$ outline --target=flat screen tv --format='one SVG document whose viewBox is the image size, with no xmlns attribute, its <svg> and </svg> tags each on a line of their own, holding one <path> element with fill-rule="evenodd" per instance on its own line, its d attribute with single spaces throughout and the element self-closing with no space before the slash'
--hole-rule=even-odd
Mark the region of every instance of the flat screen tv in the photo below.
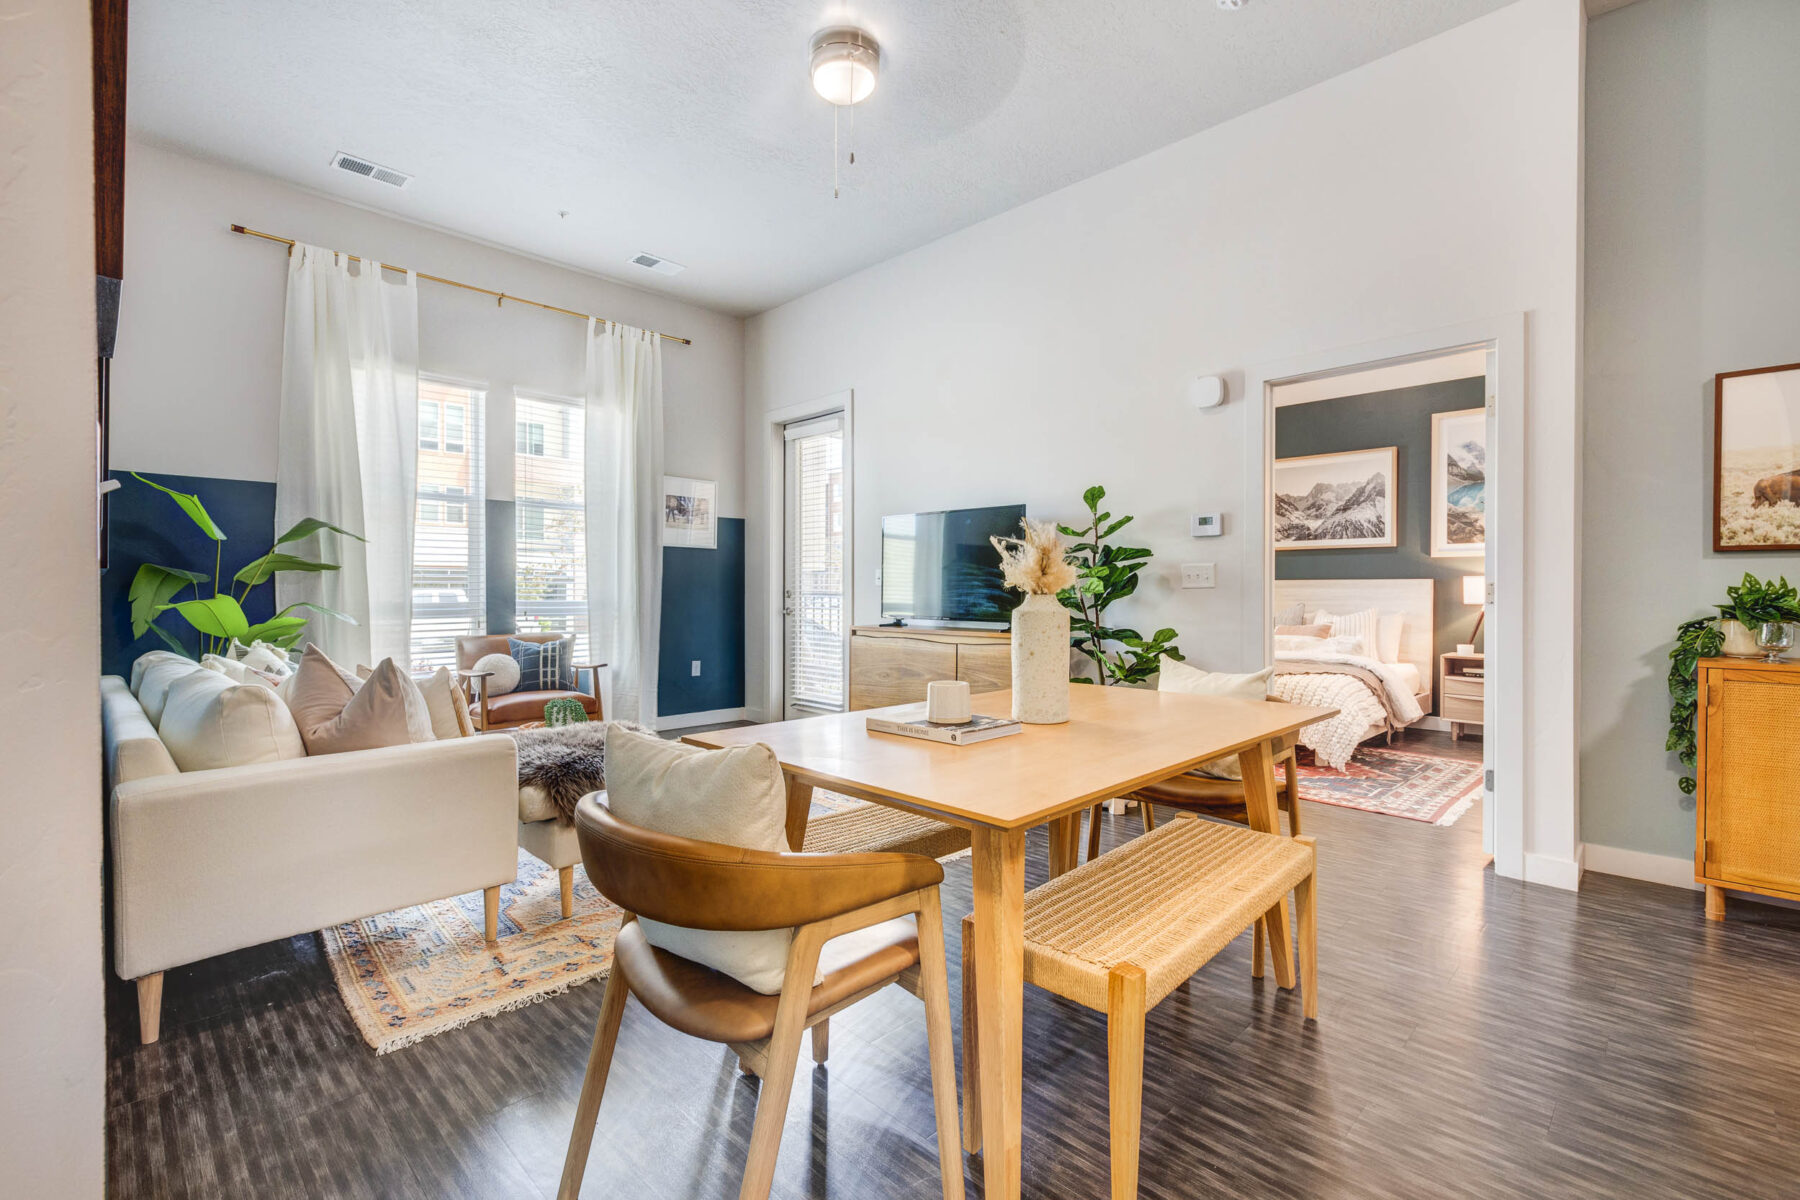
<svg viewBox="0 0 1800 1200">
<path fill-rule="evenodd" d="M 883 519 L 881 609 L 884 620 L 980 623 L 1006 623 L 1023 596 L 1004 588 L 998 554 L 989 539 L 994 536 L 1017 536 L 1026 510 L 1023 504 L 888 516 Z"/>
</svg>

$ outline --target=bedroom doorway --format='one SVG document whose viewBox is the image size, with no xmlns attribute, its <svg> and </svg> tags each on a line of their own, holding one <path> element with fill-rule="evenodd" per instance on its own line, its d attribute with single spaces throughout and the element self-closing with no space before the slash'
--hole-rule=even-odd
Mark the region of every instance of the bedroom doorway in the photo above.
<svg viewBox="0 0 1800 1200">
<path fill-rule="evenodd" d="M 1483 848 L 1501 875 L 1523 876 L 1523 805 L 1518 753 L 1522 723 L 1516 631 L 1522 555 L 1519 488 L 1507 482 L 1521 468 L 1522 431 L 1513 419 L 1523 395 L 1523 318 L 1519 317 L 1308 357 L 1251 374 L 1246 391 L 1262 422 L 1246 508 L 1262 515 L 1264 566 L 1245 618 L 1265 630 L 1265 662 L 1275 666 L 1272 694 L 1335 706 L 1342 715 L 1311 730 L 1300 793 L 1310 800 L 1438 825 L 1478 818 Z"/>
</svg>

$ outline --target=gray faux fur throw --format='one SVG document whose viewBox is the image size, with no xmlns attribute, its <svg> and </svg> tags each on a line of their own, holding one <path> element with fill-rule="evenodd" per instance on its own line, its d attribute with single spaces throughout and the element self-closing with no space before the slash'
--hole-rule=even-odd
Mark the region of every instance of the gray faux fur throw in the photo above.
<svg viewBox="0 0 1800 1200">
<path fill-rule="evenodd" d="M 562 821 L 570 824 L 581 796 L 605 788 L 605 734 L 609 723 L 655 737 L 655 731 L 634 722 L 603 722 L 593 721 L 546 728 L 506 731 L 516 742 L 519 787 L 533 785 L 541 788 L 558 810 Z"/>
</svg>

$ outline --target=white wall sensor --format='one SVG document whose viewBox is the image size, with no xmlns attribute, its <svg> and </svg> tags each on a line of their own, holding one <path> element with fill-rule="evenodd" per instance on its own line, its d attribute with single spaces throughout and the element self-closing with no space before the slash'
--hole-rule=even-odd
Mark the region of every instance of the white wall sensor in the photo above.
<svg viewBox="0 0 1800 1200">
<path fill-rule="evenodd" d="M 1203 409 L 1219 406 L 1225 399 L 1227 391 L 1224 379 L 1218 376 L 1206 376 L 1193 378 L 1188 385 L 1188 398 L 1193 407 Z"/>
<path fill-rule="evenodd" d="M 1191 517 L 1190 532 L 1192 537 L 1214 537 L 1222 535 L 1222 514 L 1217 512 L 1196 514 Z"/>
</svg>

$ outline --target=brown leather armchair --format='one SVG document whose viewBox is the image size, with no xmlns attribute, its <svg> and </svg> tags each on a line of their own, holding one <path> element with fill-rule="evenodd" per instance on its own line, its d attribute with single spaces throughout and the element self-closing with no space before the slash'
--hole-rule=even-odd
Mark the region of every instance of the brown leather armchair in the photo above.
<svg viewBox="0 0 1800 1200">
<path fill-rule="evenodd" d="M 542 690 L 518 690 L 500 695 L 489 696 L 486 675 L 473 671 L 474 663 L 488 654 L 507 654 L 509 639 L 547 644 L 566 639 L 566 635 L 554 633 L 514 633 L 506 634 L 459 636 L 456 640 L 456 660 L 459 677 L 470 694 L 470 705 L 480 728 L 485 732 L 544 720 L 544 706 L 551 700 L 569 698 L 580 700 L 591 721 L 604 719 L 599 690 L 598 671 L 605 667 L 604 663 L 573 663 L 579 683 L 579 672 L 590 672 L 590 691 Z"/>
<path fill-rule="evenodd" d="M 730 1045 L 744 1068 L 763 1079 L 739 1200 L 764 1200 L 769 1192 L 803 1031 L 812 1028 L 814 1059 L 824 1062 L 828 1017 L 894 982 L 924 999 L 943 1191 L 946 1200 L 962 1200 L 964 1192 L 939 886 L 943 869 L 931 858 L 903 853 L 815 854 L 754 851 L 654 832 L 618 820 L 593 794 L 576 808 L 576 829 L 588 877 L 603 895 L 624 909 L 558 1193 L 565 1200 L 577 1198 L 628 994 L 664 1023 L 693 1037 Z M 716 971 L 648 944 L 636 916 L 695 929 L 741 931 L 794 928 L 782 993 L 761 994 Z"/>
</svg>

